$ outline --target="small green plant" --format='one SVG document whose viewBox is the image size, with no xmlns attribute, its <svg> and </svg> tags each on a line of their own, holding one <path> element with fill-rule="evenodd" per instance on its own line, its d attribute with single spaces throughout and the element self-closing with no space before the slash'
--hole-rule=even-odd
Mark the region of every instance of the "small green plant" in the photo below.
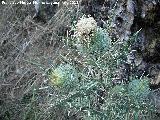
<svg viewBox="0 0 160 120">
<path fill-rule="evenodd" d="M 76 84 L 78 80 L 77 79 L 77 74 L 76 69 L 72 66 L 68 64 L 66 64 L 58 66 L 56 69 L 51 70 L 51 72 L 49 74 L 50 83 L 55 87 L 64 88 L 62 89 L 69 90 L 75 88 Z"/>
<path fill-rule="evenodd" d="M 149 80 L 145 80 L 141 79 L 143 80 L 136 79 L 134 80 L 132 80 L 129 84 L 128 89 L 130 96 L 134 96 L 134 98 L 139 99 L 137 98 L 142 98 L 142 99 L 146 97 L 147 97 L 148 93 L 150 92 L 149 85 Z"/>
</svg>

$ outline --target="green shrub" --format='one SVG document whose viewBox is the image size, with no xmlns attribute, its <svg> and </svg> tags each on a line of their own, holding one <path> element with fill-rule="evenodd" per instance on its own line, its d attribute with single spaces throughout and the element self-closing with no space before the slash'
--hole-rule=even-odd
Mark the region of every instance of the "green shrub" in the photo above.
<svg viewBox="0 0 160 120">
<path fill-rule="evenodd" d="M 127 120 L 132 118 L 137 120 L 138 119 L 147 119 L 151 117 L 150 115 L 154 110 L 152 105 L 147 97 L 148 96 L 150 92 L 149 88 L 149 84 L 148 80 L 144 79 L 144 80 L 135 79 L 137 80 L 132 80 L 129 84 L 125 85 L 117 85 L 113 88 L 110 90 L 110 94 L 109 97 L 106 102 L 105 111 L 107 112 L 107 116 L 110 118 L 115 119 L 127 119 Z M 109 105 L 108 103 L 109 101 Z"/>
<path fill-rule="evenodd" d="M 86 120 L 100 120 L 98 119 L 107 120 L 120 120 L 127 119 L 125 120 L 133 119 L 137 120 L 138 119 L 150 119 L 152 114 L 154 110 L 152 105 L 147 97 L 150 92 L 149 87 L 149 81 L 144 79 L 141 80 L 137 79 L 133 79 L 134 74 L 129 77 L 133 80 L 127 82 L 129 83 L 113 86 L 112 81 L 114 74 L 117 69 L 119 65 L 124 63 L 130 50 L 130 46 L 136 36 L 137 32 L 129 41 L 118 41 L 112 42 L 109 36 L 104 29 L 98 27 L 91 37 L 89 44 L 85 44 L 80 42 L 76 44 L 79 39 L 72 41 L 72 39 L 67 39 L 71 41 L 69 47 L 70 51 L 78 50 L 79 54 L 83 59 L 82 63 L 83 67 L 73 63 L 72 64 L 76 66 L 78 70 L 77 79 L 79 78 L 79 82 L 76 83 L 78 87 L 68 94 L 61 102 L 57 102 L 56 106 L 65 106 L 64 109 L 70 112 L 74 109 L 74 113 L 79 113 L 75 115 L 80 116 Z M 75 61 L 73 56 L 65 59 L 69 62 Z M 71 87 L 73 83 L 69 83 Z M 76 46 L 77 48 L 71 46 Z"/>
</svg>

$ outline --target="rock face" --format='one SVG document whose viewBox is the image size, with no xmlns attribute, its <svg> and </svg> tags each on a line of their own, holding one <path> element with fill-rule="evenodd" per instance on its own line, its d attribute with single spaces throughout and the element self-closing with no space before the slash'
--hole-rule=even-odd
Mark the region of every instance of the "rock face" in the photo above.
<svg viewBox="0 0 160 120">
<path fill-rule="evenodd" d="M 58 9 L 59 5 L 55 3 L 57 3 L 61 0 L 55 1 L 57 0 L 35 0 L 34 9 L 35 7 L 35 15 L 33 17 L 34 19 L 45 23 L 47 21 L 53 17 L 54 13 L 55 15 Z"/>
<path fill-rule="evenodd" d="M 158 58 L 160 57 L 158 53 L 159 53 L 159 50 L 158 50 L 160 42 L 160 29 L 159 31 L 160 25 L 159 26 L 160 18 L 160 12 L 159 14 L 160 7 L 160 3 L 155 1 L 144 1 L 142 5 L 142 3 L 138 3 L 139 6 L 143 6 L 139 9 L 139 13 L 141 13 L 135 17 L 135 21 L 133 25 L 133 29 L 138 29 L 142 28 L 142 30 L 139 37 L 139 41 L 141 42 L 141 48 L 139 45 L 139 47 L 143 53 L 143 55 L 144 61 L 152 63 L 159 63 L 159 59 Z"/>
<path fill-rule="evenodd" d="M 148 72 L 148 77 L 151 78 L 152 83 L 150 84 L 156 84 L 158 85 L 160 81 L 159 80 L 159 76 L 160 70 L 159 66 L 160 60 L 160 29 L 159 31 L 160 25 L 159 26 L 160 18 L 160 3 L 157 1 L 148 1 L 150 0 L 146 1 L 137 2 L 138 10 L 138 12 L 136 16 L 135 17 L 134 22 L 131 29 L 132 29 L 132 33 L 133 32 L 141 28 L 142 28 L 142 30 L 139 35 L 137 45 L 135 45 L 135 49 L 140 53 L 143 60 L 145 62 L 150 66 L 147 70 Z"/>
</svg>

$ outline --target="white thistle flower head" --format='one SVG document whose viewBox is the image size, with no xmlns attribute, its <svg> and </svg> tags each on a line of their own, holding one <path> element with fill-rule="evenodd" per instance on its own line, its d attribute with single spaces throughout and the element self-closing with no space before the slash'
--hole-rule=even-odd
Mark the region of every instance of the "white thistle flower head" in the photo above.
<svg viewBox="0 0 160 120">
<path fill-rule="evenodd" d="M 84 40 L 88 40 L 86 39 L 89 38 L 96 29 L 97 25 L 97 24 L 93 17 L 87 17 L 83 16 L 80 20 L 79 19 L 76 25 L 76 36 Z"/>
</svg>

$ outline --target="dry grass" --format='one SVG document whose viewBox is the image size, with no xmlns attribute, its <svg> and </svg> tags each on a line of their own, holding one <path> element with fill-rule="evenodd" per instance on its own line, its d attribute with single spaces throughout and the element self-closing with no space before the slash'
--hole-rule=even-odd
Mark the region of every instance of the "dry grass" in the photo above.
<svg viewBox="0 0 160 120">
<path fill-rule="evenodd" d="M 44 70 L 51 67 L 53 63 L 55 64 L 58 62 L 60 62 L 59 55 L 65 48 L 60 40 L 65 34 L 65 29 L 69 28 L 71 20 L 71 15 L 75 14 L 75 10 L 77 16 L 79 13 L 76 7 L 72 5 L 68 6 L 62 6 L 58 8 L 56 14 L 50 14 L 51 19 L 46 19 L 46 23 L 40 22 L 33 20 L 33 16 L 35 11 L 33 5 L 27 5 L 29 6 L 21 5 L 1 5 L 0 8 L 0 52 L 0 108 L 1 106 L 0 115 L 0 119 L 20 119 L 24 118 L 23 113 L 27 107 L 28 104 L 22 102 L 25 97 L 29 97 L 25 99 L 27 100 L 34 96 L 31 92 L 33 88 L 42 87 L 47 79 L 45 75 L 44 76 L 45 71 Z M 47 95 L 45 92 L 40 96 Z M 44 108 L 45 104 L 41 103 Z"/>
</svg>

